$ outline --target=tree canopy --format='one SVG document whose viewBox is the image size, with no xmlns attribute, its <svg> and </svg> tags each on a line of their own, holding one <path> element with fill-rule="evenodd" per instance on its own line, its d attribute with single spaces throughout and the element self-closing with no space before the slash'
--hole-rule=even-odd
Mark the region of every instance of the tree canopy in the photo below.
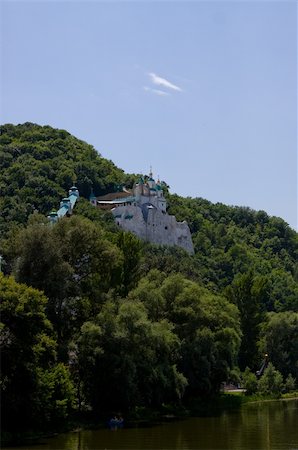
<svg viewBox="0 0 298 450">
<path fill-rule="evenodd" d="M 19 428 L 24 429 L 36 426 L 45 427 L 48 422 L 53 423 L 66 418 L 74 405 L 74 390 L 68 368 L 61 363 L 57 363 L 56 352 L 56 342 L 51 323 L 47 318 L 45 310 L 47 301 L 46 297 L 40 292 L 23 284 L 19 284 L 11 277 L 5 277 L 0 273 L 1 320 L 0 324 L 1 340 L 2 379 L 1 384 L 1 399 L 2 407 L 5 412 L 2 425 L 4 429 Z"/>
</svg>

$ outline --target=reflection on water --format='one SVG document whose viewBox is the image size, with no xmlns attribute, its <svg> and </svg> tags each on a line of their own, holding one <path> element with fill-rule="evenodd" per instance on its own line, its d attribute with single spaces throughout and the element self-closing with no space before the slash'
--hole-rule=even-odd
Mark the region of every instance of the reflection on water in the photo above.
<svg viewBox="0 0 298 450">
<path fill-rule="evenodd" d="M 46 440 L 39 444 L 25 448 L 29 450 L 97 450 L 101 449 L 114 450 L 162 450 L 169 449 L 190 450 L 199 449 L 220 450 L 224 449 L 235 450 L 294 450 L 298 450 L 298 399 L 289 401 L 283 401 L 249 404 L 234 412 L 226 412 L 217 417 L 209 417 L 191 418 L 186 420 L 163 424 L 149 428 L 124 429 L 115 431 L 108 430 L 86 431 L 68 433 Z"/>
</svg>

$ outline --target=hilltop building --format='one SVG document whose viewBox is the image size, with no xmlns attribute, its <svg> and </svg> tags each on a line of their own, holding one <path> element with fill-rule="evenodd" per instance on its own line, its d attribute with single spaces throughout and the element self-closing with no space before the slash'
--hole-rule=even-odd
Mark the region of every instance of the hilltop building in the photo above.
<svg viewBox="0 0 298 450">
<path fill-rule="evenodd" d="M 79 197 L 79 192 L 76 186 L 72 186 L 69 190 L 68 195 L 69 193 L 69 196 L 62 199 L 58 211 L 53 211 L 49 214 L 48 219 L 49 219 L 51 223 L 55 223 L 60 218 L 71 215 L 75 205 Z"/>
<path fill-rule="evenodd" d="M 190 230 L 186 221 L 178 222 L 175 217 L 167 213 L 167 203 L 163 192 L 162 183 L 153 179 L 152 172 L 150 172 L 149 177 L 141 177 L 131 190 L 124 190 L 123 192 L 111 193 L 101 197 L 96 198 L 92 189 L 89 199 L 92 205 L 99 208 L 111 211 L 117 224 L 126 231 L 130 231 L 141 239 L 148 242 L 164 245 L 176 245 L 181 247 L 190 253 L 194 253 Z M 69 196 L 62 199 L 58 211 L 52 211 L 48 217 L 51 223 L 56 223 L 59 218 L 71 215 L 79 196 L 79 191 L 75 185 L 69 191 Z"/>
<path fill-rule="evenodd" d="M 157 244 L 168 245 L 176 245 L 182 247 L 190 253 L 194 252 L 190 231 L 186 221 L 181 222 L 177 222 L 175 217 L 167 213 L 167 203 L 163 193 L 162 184 L 158 179 L 157 183 L 153 178 L 151 171 L 148 177 L 140 178 L 131 191 L 113 193 L 97 198 L 97 206 L 103 209 L 107 209 L 111 210 L 117 224 L 125 230 L 133 233 L 143 240 Z M 94 195 L 90 197 L 90 202 L 94 205 Z"/>
</svg>

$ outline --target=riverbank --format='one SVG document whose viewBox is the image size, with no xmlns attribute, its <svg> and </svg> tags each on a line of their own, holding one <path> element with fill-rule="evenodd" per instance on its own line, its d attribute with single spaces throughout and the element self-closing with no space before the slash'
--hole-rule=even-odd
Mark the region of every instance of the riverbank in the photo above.
<svg viewBox="0 0 298 450">
<path fill-rule="evenodd" d="M 283 394 L 280 398 L 266 397 L 257 395 L 247 396 L 242 392 L 225 392 L 214 398 L 209 400 L 193 399 L 187 406 L 177 405 L 162 405 L 160 409 L 154 409 L 138 407 L 125 416 L 125 428 L 132 428 L 151 427 L 162 423 L 187 419 L 193 417 L 214 417 L 219 416 L 225 411 L 236 410 L 247 404 L 254 403 L 264 403 L 278 401 L 298 400 L 298 391 L 288 394 Z M 2 432 L 2 436 L 1 441 L 2 447 L 7 446 L 29 445 L 42 439 L 53 437 L 65 432 L 76 432 L 86 430 L 97 430 L 107 428 L 107 422 L 112 414 L 107 412 L 99 417 L 96 417 L 91 413 L 78 414 L 74 416 L 63 426 L 54 430 L 34 431 L 25 431 L 16 433 L 6 432 Z"/>
<path fill-rule="evenodd" d="M 273 395 L 263 396 L 259 394 L 248 395 L 242 394 L 244 393 L 233 391 L 235 392 L 228 392 L 224 394 L 237 397 L 242 400 L 241 401 L 239 400 L 240 404 L 243 405 L 249 403 L 260 403 L 265 402 L 282 401 L 293 400 L 298 399 L 298 391 L 295 391 L 291 393 L 281 394 L 281 396 L 277 397 Z"/>
<path fill-rule="evenodd" d="M 193 399 L 187 406 L 163 405 L 161 409 L 157 410 L 153 410 L 144 408 L 137 408 L 129 417 L 129 421 L 130 425 L 137 426 L 144 424 L 151 425 L 158 422 L 183 419 L 191 417 L 200 417 L 217 416 L 226 411 L 236 410 L 247 404 L 254 403 L 263 403 L 279 401 L 283 401 L 298 400 L 298 391 L 291 393 L 283 394 L 278 398 L 272 395 L 262 396 L 257 394 L 253 395 L 246 395 L 242 389 L 237 391 L 230 391 L 222 393 L 220 395 L 209 400 Z"/>
</svg>

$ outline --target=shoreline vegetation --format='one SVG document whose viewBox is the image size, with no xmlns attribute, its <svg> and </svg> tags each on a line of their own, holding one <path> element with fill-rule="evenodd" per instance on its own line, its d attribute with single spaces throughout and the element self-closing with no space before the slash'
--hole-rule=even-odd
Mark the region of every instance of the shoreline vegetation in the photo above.
<svg viewBox="0 0 298 450">
<path fill-rule="evenodd" d="M 125 428 L 151 427 L 165 422 L 181 420 L 187 419 L 193 417 L 217 416 L 227 411 L 232 411 L 239 410 L 243 407 L 251 404 L 284 401 L 298 401 L 298 391 L 290 393 L 283 394 L 278 398 L 271 396 L 252 395 L 246 396 L 244 392 L 228 392 L 222 393 L 217 397 L 206 402 L 195 401 L 187 407 L 171 405 L 163 405 L 161 409 L 137 408 L 129 414 L 125 421 Z M 41 439 L 48 439 L 63 433 L 73 433 L 88 430 L 95 430 L 107 428 L 109 415 L 108 413 L 98 418 L 93 417 L 93 414 L 85 414 L 78 417 L 71 420 L 60 429 L 49 431 L 35 431 L 13 434 L 4 432 L 1 441 L 1 447 L 8 447 L 28 445 L 36 443 Z"/>
</svg>

